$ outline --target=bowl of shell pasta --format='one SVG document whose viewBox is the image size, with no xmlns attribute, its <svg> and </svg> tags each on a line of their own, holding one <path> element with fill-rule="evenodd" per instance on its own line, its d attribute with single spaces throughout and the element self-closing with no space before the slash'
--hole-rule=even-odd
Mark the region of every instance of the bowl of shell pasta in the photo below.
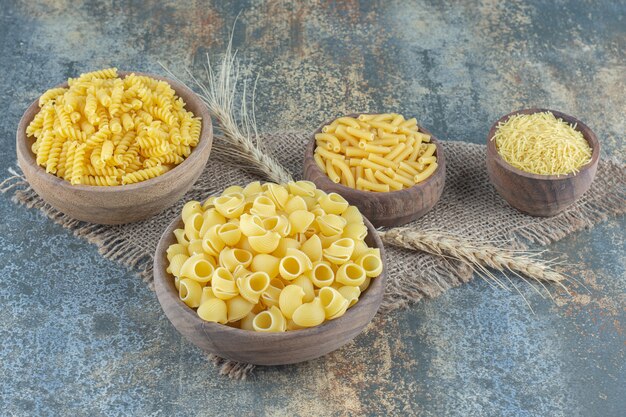
<svg viewBox="0 0 626 417">
<path fill-rule="evenodd" d="M 307 180 L 282 184 L 253 182 L 245 186 L 232 186 L 203 202 L 191 200 L 185 204 L 179 217 L 171 223 L 158 243 L 154 259 L 154 284 L 159 301 L 168 319 L 183 336 L 205 351 L 228 359 L 260 365 L 290 364 L 314 359 L 337 349 L 358 335 L 375 315 L 381 303 L 385 285 L 383 245 L 373 226 L 359 211 L 338 194 L 324 192 Z"/>
<path fill-rule="evenodd" d="M 155 75 L 120 71 L 110 68 L 82 74 L 48 90 L 30 105 L 20 121 L 16 134 L 18 163 L 30 185 L 42 199 L 59 211 L 75 219 L 100 224 L 120 224 L 142 220 L 155 215 L 179 200 L 198 178 L 208 160 L 212 143 L 212 125 L 208 109 L 191 90 L 178 81 Z"/>
</svg>

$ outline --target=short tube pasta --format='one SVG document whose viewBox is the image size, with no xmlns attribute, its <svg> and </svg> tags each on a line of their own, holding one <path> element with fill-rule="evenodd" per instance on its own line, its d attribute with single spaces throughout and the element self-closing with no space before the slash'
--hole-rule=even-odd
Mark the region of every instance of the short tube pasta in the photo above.
<svg viewBox="0 0 626 417">
<path fill-rule="evenodd" d="M 342 316 L 358 301 L 372 280 L 382 273 L 383 265 L 379 251 L 365 244 L 368 231 L 361 213 L 339 194 L 323 192 L 306 180 L 281 185 L 271 183 L 229 187 L 220 195 L 210 197 L 202 203 L 194 200 L 186 203 L 181 210 L 182 226 L 174 231 L 175 241 L 166 250 L 167 272 L 171 274 L 181 302 L 194 309 L 202 320 L 258 332 L 284 332 L 313 327 Z M 350 124 L 338 123 L 335 129 L 347 135 Z M 319 141 L 332 144 L 332 140 L 325 140 L 323 135 Z M 396 119 L 380 120 L 389 124 Z"/>
<path fill-rule="evenodd" d="M 438 146 L 430 142 L 430 136 L 421 132 L 415 118 L 405 119 L 402 115 L 394 113 L 384 114 L 362 114 L 355 118 L 349 117 L 342 117 L 323 127 L 322 132 L 315 136 L 317 143 L 314 153 L 314 158 L 317 165 L 333 182 L 354 189 L 371 192 L 392 192 L 412 187 L 430 177 L 438 168 L 436 152 Z"/>
</svg>

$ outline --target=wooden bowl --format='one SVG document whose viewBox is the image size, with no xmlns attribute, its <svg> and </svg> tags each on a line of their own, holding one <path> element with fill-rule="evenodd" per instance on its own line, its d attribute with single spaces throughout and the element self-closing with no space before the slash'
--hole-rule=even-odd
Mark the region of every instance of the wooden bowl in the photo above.
<svg viewBox="0 0 626 417">
<path fill-rule="evenodd" d="M 101 224 L 118 224 L 134 222 L 153 216 L 178 201 L 188 190 L 201 174 L 207 162 L 211 149 L 213 133 L 210 115 L 207 108 L 195 93 L 178 81 L 150 74 L 136 73 L 168 82 L 176 92 L 186 103 L 186 108 L 195 115 L 203 118 L 199 143 L 185 160 L 173 169 L 158 177 L 134 184 L 107 187 L 103 186 L 74 185 L 45 171 L 43 167 L 36 164 L 36 156 L 31 149 L 34 138 L 28 138 L 25 132 L 26 128 L 39 110 L 38 100 L 33 101 L 20 120 L 16 135 L 16 145 L 18 162 L 28 182 L 41 198 L 58 210 L 75 219 Z M 119 75 L 123 77 L 131 73 L 119 71 Z M 56 87 L 68 87 L 66 82 Z"/>
<path fill-rule="evenodd" d="M 166 250 L 171 244 L 176 242 L 173 231 L 184 226 L 182 220 L 180 216 L 169 225 L 159 241 L 154 258 L 154 280 L 157 297 L 167 317 L 178 331 L 195 345 L 207 352 L 232 360 L 260 365 L 275 365 L 296 363 L 317 358 L 337 349 L 357 336 L 375 315 L 381 303 L 385 286 L 385 270 L 379 277 L 372 279 L 370 286 L 361 296 L 358 302 L 340 318 L 326 322 L 316 327 L 279 333 L 262 333 L 234 328 L 200 319 L 196 312 L 181 301 L 174 284 L 174 277 L 166 272 L 167 265 Z M 365 219 L 368 230 L 366 241 L 370 246 L 379 248 L 384 260 L 384 247 L 371 223 Z"/>
<path fill-rule="evenodd" d="M 438 166 L 434 173 L 426 180 L 409 188 L 397 191 L 385 192 L 373 192 L 357 190 L 334 182 L 318 167 L 313 157 L 316 144 L 315 135 L 321 132 L 322 127 L 333 122 L 330 120 L 319 127 L 314 133 L 305 151 L 304 164 L 304 178 L 315 183 L 317 187 L 328 193 L 332 192 L 340 194 L 352 205 L 357 206 L 363 215 L 376 227 L 391 227 L 404 225 L 421 217 L 435 206 L 442 194 L 445 183 L 445 171 L 446 167 L 444 153 L 440 142 L 427 130 L 420 126 L 419 131 L 431 136 L 431 142 L 437 145 L 436 155 Z M 361 113 L 346 115 L 350 117 L 357 117 Z"/>
<path fill-rule="evenodd" d="M 578 198 L 588 190 L 595 176 L 600 153 L 600 145 L 596 136 L 591 129 L 578 119 L 557 111 L 546 109 L 531 108 L 512 112 L 502 117 L 492 125 L 487 138 L 487 169 L 490 180 L 500 195 L 512 206 L 522 212 L 530 215 L 546 217 L 558 214 L 574 203 Z M 590 162 L 581 168 L 579 172 L 565 175 L 541 175 L 525 172 L 510 165 L 502 158 L 496 148 L 496 143 L 492 139 L 500 122 L 505 122 L 510 116 L 518 114 L 530 114 L 548 111 L 570 124 L 576 124 L 576 129 L 582 133 L 592 149 L 592 157 Z"/>
</svg>

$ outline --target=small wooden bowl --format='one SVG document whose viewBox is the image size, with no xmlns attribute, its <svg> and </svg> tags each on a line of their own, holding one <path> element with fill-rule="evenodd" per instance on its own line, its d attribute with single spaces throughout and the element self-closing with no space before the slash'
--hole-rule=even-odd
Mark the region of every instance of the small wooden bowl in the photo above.
<svg viewBox="0 0 626 417">
<path fill-rule="evenodd" d="M 314 133 L 305 151 L 304 164 L 304 178 L 315 183 L 317 187 L 328 193 L 332 192 L 340 194 L 352 205 L 357 206 L 363 215 L 376 227 L 391 227 L 404 225 L 419 218 L 433 208 L 440 198 L 444 188 L 446 167 L 444 153 L 440 142 L 427 130 L 420 126 L 419 131 L 431 136 L 431 142 L 437 145 L 436 155 L 438 166 L 434 173 L 426 180 L 409 188 L 397 191 L 385 192 L 373 192 L 357 190 L 334 182 L 323 172 L 319 168 L 314 159 L 314 151 L 316 146 L 315 135 L 321 132 L 322 127 L 333 122 L 330 120 L 319 127 Z M 346 115 L 350 117 L 358 117 L 360 113 Z"/>
<path fill-rule="evenodd" d="M 500 195 L 512 206 L 522 212 L 530 215 L 546 217 L 558 214 L 574 203 L 578 198 L 588 190 L 595 176 L 600 153 L 600 144 L 594 132 L 580 120 L 566 114 L 554 110 L 533 108 L 512 112 L 502 117 L 492 125 L 487 138 L 487 169 L 490 180 Z M 576 124 L 576 129 L 582 133 L 592 149 L 592 157 L 590 162 L 581 168 L 578 173 L 558 176 L 554 175 L 541 175 L 525 172 L 510 165 L 500 156 L 493 138 L 499 123 L 504 122 L 511 116 L 518 114 L 530 114 L 548 111 L 557 117 L 570 124 Z"/>
<path fill-rule="evenodd" d="M 199 318 L 196 312 L 181 301 L 174 284 L 174 278 L 165 271 L 168 265 L 166 250 L 171 244 L 176 242 L 173 231 L 184 226 L 182 220 L 179 216 L 169 226 L 159 241 L 154 258 L 154 280 L 157 297 L 167 317 L 178 331 L 195 345 L 207 352 L 232 360 L 259 365 L 277 365 L 301 362 L 317 358 L 337 349 L 357 336 L 373 318 L 381 303 L 385 286 L 385 270 L 379 277 L 372 279 L 370 286 L 361 296 L 358 302 L 341 317 L 324 323 L 317 327 L 280 333 L 262 333 L 239 329 L 216 323 L 207 322 Z M 371 223 L 365 219 L 368 230 L 366 241 L 370 246 L 379 248 L 384 260 L 384 247 Z"/>
<path fill-rule="evenodd" d="M 147 75 L 155 79 L 167 81 L 177 93 L 186 103 L 186 109 L 203 118 L 200 139 L 198 144 L 184 161 L 173 169 L 158 177 L 134 184 L 107 187 L 103 186 L 74 185 L 45 171 L 43 167 L 36 164 L 36 156 L 30 148 L 35 139 L 26 136 L 26 128 L 39 110 L 37 99 L 28 108 L 20 120 L 16 135 L 16 145 L 18 162 L 28 182 L 41 198 L 58 210 L 75 219 L 101 224 L 121 224 L 143 220 L 156 214 L 178 201 L 188 190 L 200 175 L 206 164 L 210 154 L 213 136 L 211 119 L 207 108 L 195 93 L 179 82 L 159 76 L 137 72 L 138 75 Z M 131 73 L 119 71 L 119 76 L 124 77 Z M 66 82 L 56 87 L 68 87 Z"/>
</svg>

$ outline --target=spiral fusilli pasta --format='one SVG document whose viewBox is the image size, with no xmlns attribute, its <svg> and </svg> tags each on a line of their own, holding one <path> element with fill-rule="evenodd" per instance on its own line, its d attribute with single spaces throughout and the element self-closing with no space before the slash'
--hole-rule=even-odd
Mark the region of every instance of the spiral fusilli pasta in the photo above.
<svg viewBox="0 0 626 417">
<path fill-rule="evenodd" d="M 160 175 L 184 161 L 199 142 L 201 131 L 201 120 L 185 109 L 185 104 L 168 83 L 145 76 L 130 74 L 123 79 L 119 78 L 115 67 L 83 74 L 68 81 L 68 88 L 51 88 L 39 98 L 40 109 L 26 129 L 27 136 L 36 138 L 31 148 L 36 155 L 36 162 L 49 172 L 76 184 L 100 186 L 124 185 L 143 181 Z"/>
</svg>

